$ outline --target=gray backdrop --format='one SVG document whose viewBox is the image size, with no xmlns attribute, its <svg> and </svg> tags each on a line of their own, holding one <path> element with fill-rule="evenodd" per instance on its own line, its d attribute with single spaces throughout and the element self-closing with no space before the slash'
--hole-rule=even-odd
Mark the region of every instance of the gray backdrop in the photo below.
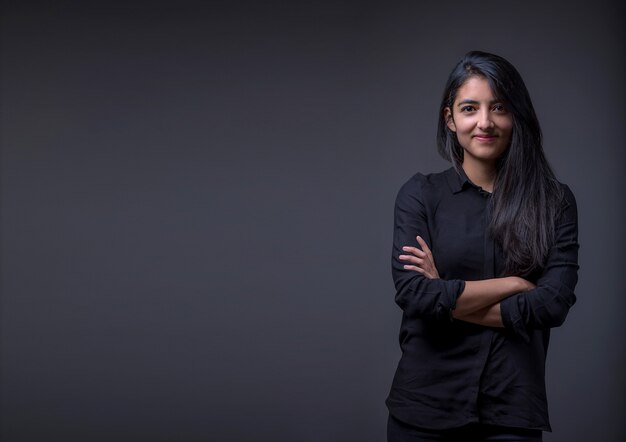
<svg viewBox="0 0 626 442">
<path fill-rule="evenodd" d="M 440 171 L 448 165 L 437 156 L 434 142 L 438 104 L 447 74 L 463 53 L 472 49 L 492 51 L 512 60 L 525 78 L 544 128 L 546 152 L 561 180 L 569 184 L 579 200 L 581 241 L 579 300 L 562 328 L 554 330 L 547 373 L 553 432 L 546 441 L 618 441 L 624 430 L 624 198 L 624 16 L 621 2 L 447 2 L 426 5 L 419 2 L 148 2 L 62 1 L 39 3 L 13 0 L 2 5 L 1 114 L 2 251 L 0 420 L 2 441 L 384 441 L 386 414 L 384 402 L 399 355 L 397 336 L 401 313 L 394 303 L 390 267 L 393 202 L 398 189 L 414 172 Z"/>
</svg>

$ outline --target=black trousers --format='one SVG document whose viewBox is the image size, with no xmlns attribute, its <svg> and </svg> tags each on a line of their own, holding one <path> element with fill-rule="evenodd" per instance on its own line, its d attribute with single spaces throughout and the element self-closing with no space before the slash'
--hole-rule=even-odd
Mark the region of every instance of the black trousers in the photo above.
<svg viewBox="0 0 626 442">
<path fill-rule="evenodd" d="M 429 430 L 417 428 L 402 422 L 389 415 L 387 430 L 387 442 L 470 442 L 542 442 L 542 430 L 534 430 L 474 424 L 460 428 L 447 430 Z"/>
</svg>

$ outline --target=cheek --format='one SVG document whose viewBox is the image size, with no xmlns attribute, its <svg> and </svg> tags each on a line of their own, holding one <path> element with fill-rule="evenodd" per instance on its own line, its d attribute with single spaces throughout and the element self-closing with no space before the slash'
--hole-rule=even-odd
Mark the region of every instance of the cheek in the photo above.
<svg viewBox="0 0 626 442">
<path fill-rule="evenodd" d="M 473 127 L 472 124 L 466 121 L 461 120 L 456 122 L 456 131 L 458 136 L 462 136 L 466 135 L 471 132 Z"/>
<path fill-rule="evenodd" d="M 510 127 L 506 132 L 506 139 L 507 145 L 511 142 L 512 136 L 512 127 Z"/>
<path fill-rule="evenodd" d="M 501 125 L 503 132 L 506 132 L 508 135 L 509 139 L 511 138 L 513 127 L 513 123 L 512 119 L 508 119 L 504 121 L 503 121 Z"/>
</svg>

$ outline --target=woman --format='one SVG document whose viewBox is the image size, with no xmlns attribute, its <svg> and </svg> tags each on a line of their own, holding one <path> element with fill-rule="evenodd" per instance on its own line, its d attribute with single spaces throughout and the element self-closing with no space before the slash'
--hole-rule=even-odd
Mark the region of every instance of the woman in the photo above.
<svg viewBox="0 0 626 442">
<path fill-rule="evenodd" d="M 392 267 L 397 303 L 403 311 L 400 339 L 402 354 L 387 402 L 389 410 L 388 441 L 501 441 L 542 441 L 542 431 L 550 431 L 545 390 L 544 371 L 550 328 L 561 325 L 575 300 L 574 290 L 577 280 L 577 216 L 575 199 L 569 188 L 557 181 L 543 153 L 540 127 L 527 90 L 517 70 L 502 57 L 482 52 L 470 52 L 456 65 L 447 82 L 439 114 L 438 152 L 454 166 L 443 172 L 426 175 L 416 174 L 401 188 L 396 201 Z"/>
</svg>

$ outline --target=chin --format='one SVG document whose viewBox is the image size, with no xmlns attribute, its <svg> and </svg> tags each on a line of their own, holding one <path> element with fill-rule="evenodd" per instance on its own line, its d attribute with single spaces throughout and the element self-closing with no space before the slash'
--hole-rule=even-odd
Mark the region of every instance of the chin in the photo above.
<svg viewBox="0 0 626 442">
<path fill-rule="evenodd" d="M 465 155 L 471 156 L 478 160 L 489 161 L 494 161 L 500 158 L 504 154 L 505 150 L 501 150 L 489 149 L 490 150 L 482 149 L 476 149 L 470 152 L 466 150 Z"/>
</svg>

